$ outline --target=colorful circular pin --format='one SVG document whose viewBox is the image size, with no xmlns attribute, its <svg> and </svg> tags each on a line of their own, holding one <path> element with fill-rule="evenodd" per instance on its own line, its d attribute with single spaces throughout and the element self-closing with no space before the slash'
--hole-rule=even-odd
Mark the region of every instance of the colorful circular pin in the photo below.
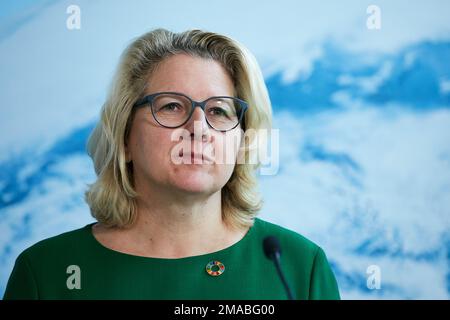
<svg viewBox="0 0 450 320">
<path fill-rule="evenodd" d="M 222 274 L 224 272 L 225 268 L 224 264 L 219 261 L 210 261 L 206 266 L 206 271 L 209 275 L 214 276 L 218 276 Z"/>
</svg>

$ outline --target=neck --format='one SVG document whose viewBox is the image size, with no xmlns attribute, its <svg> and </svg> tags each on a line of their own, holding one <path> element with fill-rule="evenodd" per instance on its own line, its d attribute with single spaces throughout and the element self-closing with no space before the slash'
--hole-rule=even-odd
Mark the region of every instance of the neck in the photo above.
<svg viewBox="0 0 450 320">
<path fill-rule="evenodd" d="M 221 190 L 211 195 L 203 197 L 186 196 L 182 198 L 172 196 L 164 197 L 159 191 L 155 197 L 144 199 L 138 199 L 138 213 L 136 222 L 132 228 L 147 229 L 153 230 L 157 229 L 164 234 L 170 234 L 175 237 L 182 237 L 198 233 L 205 232 L 209 229 L 223 225 L 221 205 Z"/>
<path fill-rule="evenodd" d="M 137 199 L 137 218 L 134 224 L 125 231 L 130 242 L 138 244 L 146 253 L 152 256 L 167 257 L 180 257 L 197 255 L 216 251 L 230 244 L 230 229 L 224 222 L 222 218 L 221 201 L 221 190 L 211 195 L 174 195 L 173 191 L 165 193 L 159 187 L 159 191 Z M 236 239 L 232 238 L 233 244 Z"/>
</svg>

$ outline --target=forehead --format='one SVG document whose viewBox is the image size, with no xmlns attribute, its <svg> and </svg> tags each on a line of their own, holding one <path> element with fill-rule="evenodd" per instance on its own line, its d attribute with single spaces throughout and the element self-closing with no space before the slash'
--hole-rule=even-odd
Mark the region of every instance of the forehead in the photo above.
<svg viewBox="0 0 450 320">
<path fill-rule="evenodd" d="M 191 56 L 186 54 L 177 54 L 164 59 L 155 69 L 149 77 L 146 92 L 148 94 L 157 92 L 170 91 L 179 92 L 187 95 L 195 99 L 202 100 L 212 96 L 225 95 L 234 95 L 234 86 L 231 78 L 223 66 L 218 62 L 214 60 Z"/>
</svg>

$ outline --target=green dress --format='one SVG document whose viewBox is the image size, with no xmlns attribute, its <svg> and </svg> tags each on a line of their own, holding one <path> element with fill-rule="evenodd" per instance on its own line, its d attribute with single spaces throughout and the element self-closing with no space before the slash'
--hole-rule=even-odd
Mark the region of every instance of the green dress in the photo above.
<svg viewBox="0 0 450 320">
<path fill-rule="evenodd" d="M 337 283 L 323 250 L 300 234 L 256 217 L 254 224 L 240 241 L 222 250 L 212 253 L 175 259 L 143 257 L 122 253 L 106 248 L 96 240 L 92 233 L 92 224 L 39 242 L 22 252 L 18 257 L 6 288 L 4 299 L 215 299 L 219 300 L 226 299 L 287 299 L 287 295 L 275 267 L 274 263 L 265 256 L 262 245 L 265 236 L 272 235 L 277 237 L 281 245 L 281 266 L 295 299 L 340 299 Z"/>
</svg>

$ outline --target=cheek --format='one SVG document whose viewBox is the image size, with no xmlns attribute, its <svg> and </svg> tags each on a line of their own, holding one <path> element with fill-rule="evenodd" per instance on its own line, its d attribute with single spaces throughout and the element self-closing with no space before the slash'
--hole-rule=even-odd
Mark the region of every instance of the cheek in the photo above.
<svg viewBox="0 0 450 320">
<path fill-rule="evenodd" d="M 169 136 L 160 130 L 154 130 L 150 129 L 146 129 L 136 133 L 133 140 L 133 157 L 137 160 L 143 165 L 150 164 L 159 165 L 151 167 L 154 167 L 160 166 L 167 162 L 166 156 L 170 151 L 170 146 L 171 144 Z"/>
<path fill-rule="evenodd" d="M 239 150 L 241 140 L 241 136 L 239 132 L 233 132 L 222 135 L 217 136 L 215 140 L 214 146 L 214 150 L 215 156 L 217 163 L 222 164 L 233 166 L 236 162 L 237 155 Z"/>
</svg>

